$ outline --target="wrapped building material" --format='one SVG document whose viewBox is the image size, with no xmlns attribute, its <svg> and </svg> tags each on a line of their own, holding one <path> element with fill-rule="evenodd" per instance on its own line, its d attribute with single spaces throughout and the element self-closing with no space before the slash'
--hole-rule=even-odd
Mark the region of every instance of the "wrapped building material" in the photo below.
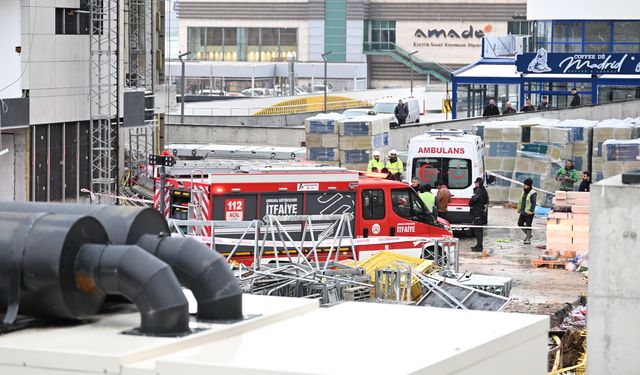
<svg viewBox="0 0 640 375">
<path fill-rule="evenodd" d="M 373 151 L 379 151 L 383 155 L 383 161 L 389 149 L 389 122 L 388 118 L 380 115 L 365 115 L 339 121 L 338 131 L 339 139 L 339 159 L 341 166 L 349 169 L 358 170 L 366 170 L 368 163 L 372 156 Z"/>
<path fill-rule="evenodd" d="M 627 119 L 623 120 L 615 119 L 610 119 L 599 122 L 594 128 L 593 133 L 592 158 L 592 174 L 594 182 L 604 178 L 604 162 L 603 145 L 606 140 L 625 140 L 634 139 L 637 131 L 636 122 L 632 119 Z"/>
<path fill-rule="evenodd" d="M 477 125 L 476 129 L 482 128 L 484 142 L 485 146 L 485 169 L 511 179 L 515 166 L 517 154 L 519 149 L 522 135 L 522 129 L 517 121 L 492 121 L 482 123 Z M 489 193 L 492 201 L 497 202 L 508 201 L 510 184 L 508 181 L 498 178 L 494 184 L 487 187 Z"/>
<path fill-rule="evenodd" d="M 315 116 L 305 119 L 306 143 L 306 150 L 307 160 L 316 161 L 339 161 L 339 120 L 345 119 L 343 115 L 336 113 L 322 113 Z"/>
<path fill-rule="evenodd" d="M 640 139 L 624 140 L 611 139 L 604 142 L 602 146 L 603 159 L 603 166 L 602 170 L 604 178 L 608 178 L 629 170 L 640 169 Z"/>
<path fill-rule="evenodd" d="M 543 153 L 520 151 L 516 163 L 516 167 L 513 173 L 512 178 L 518 182 L 522 182 L 529 177 L 533 180 L 533 187 L 542 189 L 551 192 L 559 189 L 560 184 L 555 178 L 556 171 L 563 165 L 562 161 L 557 159 L 553 159 L 548 155 Z M 509 192 L 509 201 L 517 204 L 522 192 L 522 186 L 515 183 L 511 185 Z M 541 192 L 538 192 L 537 205 L 550 207 L 551 203 L 552 195 Z"/>
</svg>

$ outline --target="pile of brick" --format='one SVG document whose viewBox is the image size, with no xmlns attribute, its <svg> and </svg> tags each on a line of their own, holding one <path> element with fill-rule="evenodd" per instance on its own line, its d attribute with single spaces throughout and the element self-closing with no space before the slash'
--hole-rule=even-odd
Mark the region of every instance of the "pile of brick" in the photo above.
<svg viewBox="0 0 640 375">
<path fill-rule="evenodd" d="M 583 258 L 589 253 L 589 192 L 572 192 L 556 191 L 553 201 L 554 209 L 549 215 L 547 219 L 546 238 L 546 255 L 532 261 L 534 266 L 549 265 L 553 266 L 555 265 L 562 266 L 578 255 Z"/>
</svg>

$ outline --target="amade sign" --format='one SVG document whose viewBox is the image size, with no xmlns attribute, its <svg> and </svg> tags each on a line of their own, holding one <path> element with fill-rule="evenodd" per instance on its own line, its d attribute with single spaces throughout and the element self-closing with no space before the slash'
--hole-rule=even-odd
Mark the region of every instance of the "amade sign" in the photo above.
<svg viewBox="0 0 640 375">
<path fill-rule="evenodd" d="M 602 74 L 640 74 L 640 54 L 624 53 L 548 53 L 543 47 L 535 53 L 527 53 L 516 56 L 516 68 L 519 73 L 552 74 L 593 74 L 597 75 Z"/>
<path fill-rule="evenodd" d="M 415 37 L 420 38 L 441 38 L 439 37 L 458 39 L 481 39 L 485 34 L 492 31 L 492 24 L 488 24 L 480 28 L 474 29 L 473 25 L 469 25 L 468 29 L 464 30 L 457 30 L 452 28 L 448 30 L 444 29 L 429 29 L 425 32 L 421 29 L 417 29 L 414 34 Z"/>
</svg>

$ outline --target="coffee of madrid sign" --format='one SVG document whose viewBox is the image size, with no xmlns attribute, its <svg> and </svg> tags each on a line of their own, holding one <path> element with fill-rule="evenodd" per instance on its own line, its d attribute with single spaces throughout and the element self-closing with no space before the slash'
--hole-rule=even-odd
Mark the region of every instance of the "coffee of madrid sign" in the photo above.
<svg viewBox="0 0 640 375">
<path fill-rule="evenodd" d="M 623 74 L 640 74 L 640 54 L 624 53 L 548 53 L 543 47 L 535 53 L 527 53 L 516 56 L 516 68 L 519 73 L 530 74 L 530 73 L 539 74 Z"/>
</svg>

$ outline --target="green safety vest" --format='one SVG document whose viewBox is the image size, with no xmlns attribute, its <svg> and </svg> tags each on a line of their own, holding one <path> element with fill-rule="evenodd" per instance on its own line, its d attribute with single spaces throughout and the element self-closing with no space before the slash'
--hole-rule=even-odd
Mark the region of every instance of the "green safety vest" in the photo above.
<svg viewBox="0 0 640 375">
<path fill-rule="evenodd" d="M 370 160 L 367 168 L 367 172 L 371 172 L 374 167 L 377 168 L 378 172 L 381 172 L 382 168 L 383 170 L 383 165 L 382 161 L 373 159 L 371 160 Z"/>
<path fill-rule="evenodd" d="M 386 166 L 386 167 L 391 174 L 402 173 L 404 169 L 404 167 L 402 161 L 398 158 L 396 162 L 387 161 Z"/>
<path fill-rule="evenodd" d="M 526 199 L 524 212 L 531 212 L 531 207 L 532 205 L 531 198 L 535 192 L 533 189 L 529 191 Z M 520 212 L 521 208 L 521 203 L 524 196 L 525 192 L 523 191 L 518 201 L 517 208 L 517 212 Z"/>
<path fill-rule="evenodd" d="M 429 192 L 423 192 L 419 194 L 419 196 L 431 213 L 434 211 L 435 201 L 435 196 L 433 193 Z"/>
</svg>

